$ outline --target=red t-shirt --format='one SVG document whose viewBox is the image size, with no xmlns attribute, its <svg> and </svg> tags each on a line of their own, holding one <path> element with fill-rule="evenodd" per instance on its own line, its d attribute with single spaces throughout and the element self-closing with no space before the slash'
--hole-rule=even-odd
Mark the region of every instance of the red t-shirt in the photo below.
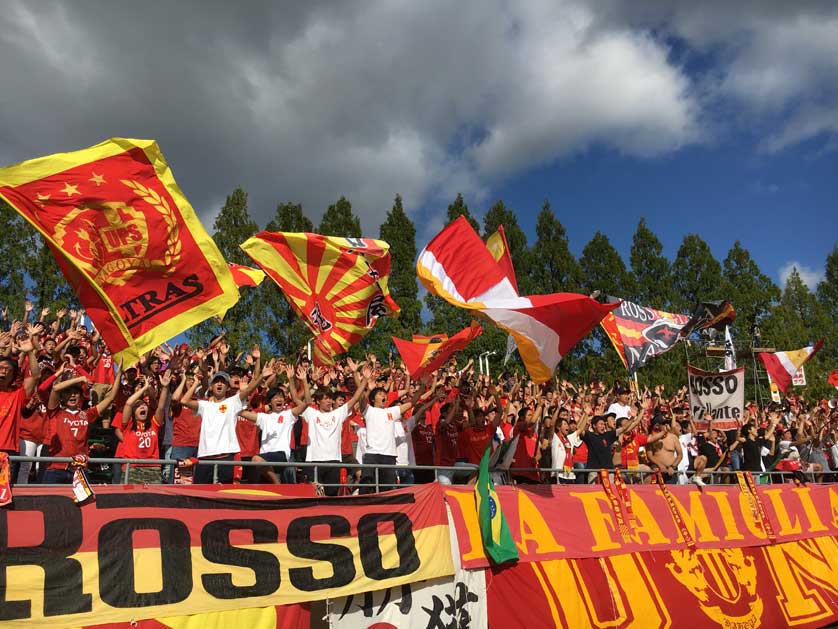
<svg viewBox="0 0 838 629">
<path fill-rule="evenodd" d="M 358 413 L 353 413 L 343 424 L 341 430 L 341 455 L 353 454 L 353 449 L 352 445 L 354 441 L 357 441 L 357 436 L 354 429 L 353 424 L 363 423 L 362 416 Z"/>
<path fill-rule="evenodd" d="M 538 440 L 534 432 L 533 426 L 526 426 L 524 422 L 520 422 L 515 425 L 512 435 L 520 434 L 511 468 L 532 468 L 537 467 L 534 461 L 535 454 Z M 538 472 L 512 471 L 515 475 L 539 480 Z"/>
<path fill-rule="evenodd" d="M 19 453 L 19 424 L 21 420 L 21 411 L 26 399 L 25 389 L 22 386 L 10 391 L 4 391 L 0 392 L 0 451 L 6 451 L 15 454 Z"/>
<path fill-rule="evenodd" d="M 172 446 L 178 446 L 197 447 L 199 442 L 202 418 L 194 414 L 187 406 L 180 405 L 180 411 L 175 415 L 173 415 L 173 437 Z"/>
<path fill-rule="evenodd" d="M 119 410 L 114 413 L 111 423 L 111 427 L 115 429 L 123 430 L 123 410 Z M 123 439 L 118 441 L 114 453 L 114 458 L 124 458 L 124 432 L 123 435 Z M 123 405 L 119 408 L 124 408 L 124 403 Z"/>
<path fill-rule="evenodd" d="M 48 417 L 51 423 L 50 456 L 63 457 L 70 457 L 81 454 L 86 456 L 89 452 L 88 443 L 89 426 L 95 422 L 99 415 L 96 406 L 86 410 L 81 410 L 74 412 L 60 407 L 48 412 Z M 55 462 L 50 464 L 49 469 L 66 469 L 67 463 Z"/>
<path fill-rule="evenodd" d="M 114 363 L 112 355 L 108 354 L 103 354 L 97 362 L 95 367 L 92 380 L 96 383 L 113 385 L 115 381 L 114 368 Z"/>
<path fill-rule="evenodd" d="M 259 430 L 257 424 L 241 417 L 237 417 L 236 433 L 239 443 L 241 457 L 251 457 L 259 454 L 260 447 Z"/>
<path fill-rule="evenodd" d="M 19 426 L 19 438 L 33 443 L 42 444 L 45 434 L 46 412 L 46 406 L 40 403 L 28 417 L 22 417 Z"/>
<path fill-rule="evenodd" d="M 411 433 L 415 461 L 417 465 L 434 465 L 434 431 L 431 426 L 424 422 L 415 425 Z"/>
<path fill-rule="evenodd" d="M 455 464 L 458 454 L 459 431 L 456 425 L 450 422 L 440 422 L 436 427 L 437 445 L 435 454 L 437 460 L 435 465 L 446 466 L 452 466 Z"/>
<path fill-rule="evenodd" d="M 580 463 L 586 466 L 588 458 L 588 450 L 587 445 L 583 440 L 580 445 L 575 448 L 573 456 L 573 463 Z"/>
<path fill-rule="evenodd" d="M 153 422 L 149 422 L 150 426 L 145 430 L 140 430 L 136 428 L 136 424 L 132 421 L 127 428 L 123 430 L 123 454 L 124 458 L 137 459 L 156 459 L 158 455 L 158 428 Z M 134 465 L 154 465 L 152 464 L 131 464 Z"/>
<path fill-rule="evenodd" d="M 481 428 L 469 426 L 460 433 L 458 446 L 460 459 L 465 459 L 471 464 L 479 464 L 488 444 L 492 441 L 493 432 L 490 427 L 485 426 Z"/>
</svg>

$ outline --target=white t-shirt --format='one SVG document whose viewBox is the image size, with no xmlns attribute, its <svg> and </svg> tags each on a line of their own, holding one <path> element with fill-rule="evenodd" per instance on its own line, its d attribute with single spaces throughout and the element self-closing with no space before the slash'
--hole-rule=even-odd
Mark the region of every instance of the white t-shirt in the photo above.
<svg viewBox="0 0 838 629">
<path fill-rule="evenodd" d="M 396 406 L 385 408 L 378 408 L 368 405 L 363 414 L 367 431 L 367 453 L 397 457 L 396 440 L 396 429 L 395 424 L 400 422 L 401 414 L 400 407 Z"/>
<path fill-rule="evenodd" d="M 396 465 L 410 466 L 415 465 L 415 459 L 411 434 L 416 422 L 415 418 L 411 417 L 403 422 L 394 422 L 395 426 L 396 456 Z"/>
<path fill-rule="evenodd" d="M 290 461 L 291 437 L 297 418 L 289 409 L 277 413 L 257 413 L 257 424 L 261 430 L 261 438 L 260 453 L 283 452 Z"/>
<path fill-rule="evenodd" d="M 617 419 L 628 418 L 632 416 L 632 408 L 628 405 L 623 405 L 618 402 L 614 402 L 608 407 L 607 413 L 615 413 Z"/>
<path fill-rule="evenodd" d="M 312 407 L 307 407 L 300 416 L 308 423 L 309 433 L 309 443 L 306 455 L 306 461 L 341 461 L 341 431 L 343 422 L 350 416 L 350 410 L 347 404 L 343 405 L 329 412 L 320 411 Z"/>
<path fill-rule="evenodd" d="M 359 464 L 363 464 L 364 455 L 367 449 L 366 428 L 362 426 L 358 426 L 356 429 L 357 440 L 356 453 L 356 459 Z"/>
<path fill-rule="evenodd" d="M 243 404 L 238 392 L 236 394 L 219 402 L 211 400 L 199 400 L 197 413 L 202 419 L 198 450 L 198 458 L 202 457 L 236 453 L 241 452 L 236 432 L 236 426 L 239 412 L 243 409 Z"/>
</svg>

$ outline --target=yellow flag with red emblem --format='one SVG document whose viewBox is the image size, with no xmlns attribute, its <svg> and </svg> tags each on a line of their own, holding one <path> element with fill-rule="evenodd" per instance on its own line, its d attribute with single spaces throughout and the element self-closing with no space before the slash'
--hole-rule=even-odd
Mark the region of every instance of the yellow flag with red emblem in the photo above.
<svg viewBox="0 0 838 629">
<path fill-rule="evenodd" d="M 0 196 L 38 230 L 52 250 L 62 270 L 114 357 L 128 365 L 135 363 L 143 353 L 213 315 L 222 315 L 240 299 L 228 266 L 181 191 L 155 141 L 114 138 L 87 149 L 43 157 L 0 169 Z"/>
</svg>

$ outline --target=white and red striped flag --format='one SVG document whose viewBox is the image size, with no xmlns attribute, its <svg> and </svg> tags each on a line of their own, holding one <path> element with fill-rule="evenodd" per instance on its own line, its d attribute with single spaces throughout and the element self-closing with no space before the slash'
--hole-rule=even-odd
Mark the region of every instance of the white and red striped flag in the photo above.
<svg viewBox="0 0 838 629">
<path fill-rule="evenodd" d="M 507 274 L 464 217 L 459 217 L 440 232 L 420 253 L 417 263 L 417 274 L 428 291 L 459 307 L 469 309 L 503 329 L 514 337 L 521 357 L 533 381 L 540 384 L 550 379 L 556 366 L 565 355 L 601 321 L 604 316 L 620 304 L 602 304 L 584 295 L 567 293 L 521 297 L 517 292 Z"/>
<path fill-rule="evenodd" d="M 806 363 L 823 345 L 825 339 L 821 339 L 813 346 L 808 346 L 794 351 L 767 353 L 759 353 L 759 357 L 770 377 L 784 394 L 791 383 L 792 379 L 802 365 Z"/>
</svg>

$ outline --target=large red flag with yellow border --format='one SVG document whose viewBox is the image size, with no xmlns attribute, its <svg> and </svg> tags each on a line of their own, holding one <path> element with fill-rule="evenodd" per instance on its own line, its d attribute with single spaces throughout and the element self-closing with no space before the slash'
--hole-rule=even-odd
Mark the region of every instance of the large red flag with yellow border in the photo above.
<svg viewBox="0 0 838 629">
<path fill-rule="evenodd" d="M 472 321 L 471 325 L 450 338 L 445 335 L 429 336 L 413 336 L 412 341 L 391 337 L 405 365 L 406 370 L 412 378 L 417 379 L 441 367 L 451 355 L 466 348 L 471 341 L 482 333 L 482 327 L 478 322 Z"/>
<path fill-rule="evenodd" d="M 115 358 L 131 365 L 145 352 L 213 315 L 223 314 L 238 301 L 239 294 L 226 263 L 177 184 L 155 141 L 114 138 L 80 151 L 51 155 L 0 169 L 0 195 L 44 236 L 66 277 Z"/>
<path fill-rule="evenodd" d="M 388 281 L 390 270 L 389 244 L 383 241 L 364 238 L 347 238 L 308 233 L 278 232 L 262 232 L 242 243 L 241 247 L 283 291 L 292 307 L 314 335 L 314 359 L 317 364 L 332 364 L 337 356 L 344 353 L 367 334 L 380 316 L 398 314 L 399 308 L 389 294 Z"/>
</svg>

